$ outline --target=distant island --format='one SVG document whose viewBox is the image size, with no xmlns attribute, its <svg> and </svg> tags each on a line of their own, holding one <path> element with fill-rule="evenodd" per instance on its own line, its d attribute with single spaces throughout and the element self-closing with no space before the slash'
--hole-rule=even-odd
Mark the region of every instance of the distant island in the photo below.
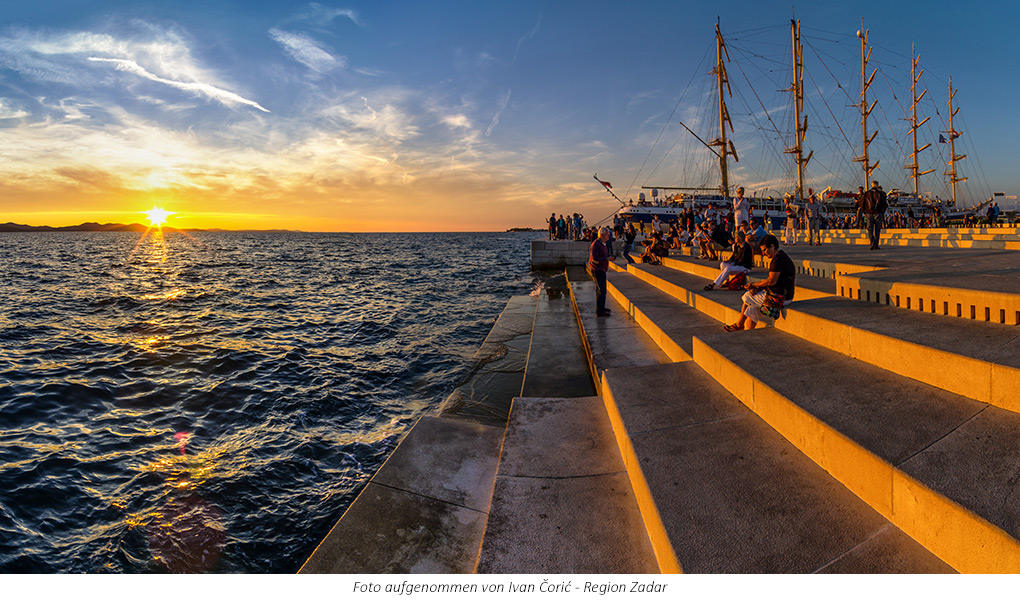
<svg viewBox="0 0 1020 602">
<path fill-rule="evenodd" d="M 539 228 L 523 227 L 514 227 L 506 230 L 506 232 L 534 232 L 545 231 Z"/>
<path fill-rule="evenodd" d="M 73 226 L 54 227 L 50 226 L 30 226 L 8 222 L 0 225 L 0 232 L 129 232 L 144 232 L 152 228 L 138 223 L 127 224 L 113 223 L 101 224 L 94 222 L 88 222 Z M 296 230 L 283 230 L 279 229 L 267 230 L 242 230 L 208 229 L 181 229 L 164 226 L 161 228 L 165 232 L 289 232 L 300 232 Z"/>
</svg>

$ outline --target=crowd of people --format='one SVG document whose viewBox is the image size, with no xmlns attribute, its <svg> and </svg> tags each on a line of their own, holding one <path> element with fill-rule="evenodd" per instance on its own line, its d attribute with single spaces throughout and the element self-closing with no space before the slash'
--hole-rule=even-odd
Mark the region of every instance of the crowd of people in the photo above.
<svg viewBox="0 0 1020 602">
<path fill-rule="evenodd" d="M 556 213 L 552 213 L 550 217 L 547 221 L 548 225 L 548 236 L 549 240 L 586 240 L 590 241 L 597 237 L 596 228 L 589 228 L 582 214 L 574 213 L 565 218 L 561 213 L 558 218 Z"/>
<path fill-rule="evenodd" d="M 620 240 L 623 244 L 622 257 L 629 263 L 660 264 L 673 248 L 694 247 L 699 250 L 699 258 L 722 262 L 717 277 L 703 288 L 707 291 L 724 286 L 733 290 L 744 288 L 740 320 L 724 328 L 728 331 L 753 328 L 761 320 L 778 318 L 783 304 L 794 298 L 796 269 L 788 255 L 781 250 L 778 238 L 768 232 L 777 225 L 766 210 L 761 218 L 755 217 L 750 201 L 744 195 L 744 188 L 739 188 L 728 209 L 722 212 L 710 205 L 696 211 L 692 206 L 680 208 L 674 220 L 665 221 L 654 215 L 650 223 L 626 223 L 619 215 L 615 216 L 612 228 L 587 228 L 579 213 L 565 219 L 552 214 L 549 221 L 549 237 L 591 241 L 589 267 L 595 275 L 597 287 L 597 316 L 604 317 L 611 314 L 605 303 L 606 274 L 609 260 L 614 259 L 613 240 Z M 784 201 L 784 214 L 774 218 L 782 221 L 785 245 L 797 245 L 798 230 L 806 229 L 808 245 L 821 245 L 823 229 L 867 229 L 871 250 L 878 250 L 882 228 L 945 227 L 945 217 L 940 207 L 920 208 L 916 214 L 912 205 L 890 211 L 889 197 L 875 180 L 867 191 L 862 186 L 855 197 L 853 211 L 840 215 L 827 215 L 820 195 L 812 194 L 800 204 L 788 194 Z M 768 264 L 769 276 L 760 282 L 745 283 L 759 253 Z M 998 226 L 1001 212 L 996 201 L 983 210 L 982 222 L 990 227 Z M 639 230 L 644 236 L 643 249 L 636 260 L 633 255 Z M 973 211 L 964 221 L 965 226 L 975 225 L 979 218 Z M 730 255 L 723 261 L 723 252 Z"/>
</svg>

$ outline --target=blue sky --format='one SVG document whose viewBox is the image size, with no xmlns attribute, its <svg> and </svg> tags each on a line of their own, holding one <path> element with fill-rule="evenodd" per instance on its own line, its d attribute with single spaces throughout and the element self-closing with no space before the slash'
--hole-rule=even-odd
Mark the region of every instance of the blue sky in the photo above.
<svg viewBox="0 0 1020 602">
<path fill-rule="evenodd" d="M 140 221 L 136 213 L 157 204 L 177 213 L 169 223 L 184 227 L 284 227 L 311 230 L 499 230 L 512 226 L 539 225 L 548 213 L 582 211 L 591 222 L 610 214 L 617 204 L 590 179 L 596 172 L 622 196 L 636 196 L 641 184 L 688 185 L 709 158 L 678 125 L 679 120 L 710 137 L 710 113 L 702 109 L 717 17 L 739 67 L 730 66 L 738 154 L 733 182 L 757 191 L 789 189 L 780 140 L 789 111 L 780 89 L 793 5 L 779 2 L 225 2 L 216 0 L 164 2 L 4 2 L 0 17 L 0 221 L 60 225 L 85 221 Z M 964 202 L 984 199 L 991 191 L 1020 192 L 1016 168 L 1014 102 L 1019 54 L 1013 41 L 1020 11 L 1013 3 L 879 2 L 813 4 L 795 9 L 807 40 L 809 146 L 817 149 L 809 174 L 815 187 L 849 188 L 854 176 L 847 164 L 861 135 L 848 99 L 860 90 L 855 36 L 862 16 L 875 48 L 878 148 L 888 152 L 876 176 L 891 187 L 909 186 L 895 140 L 900 139 L 912 41 L 916 43 L 932 103 L 922 106 L 938 132 L 949 75 L 958 89 L 960 147 Z M 921 187 L 946 197 L 937 141 L 922 159 L 936 170 Z M 762 118 L 766 110 L 778 129 L 771 136 Z"/>
</svg>

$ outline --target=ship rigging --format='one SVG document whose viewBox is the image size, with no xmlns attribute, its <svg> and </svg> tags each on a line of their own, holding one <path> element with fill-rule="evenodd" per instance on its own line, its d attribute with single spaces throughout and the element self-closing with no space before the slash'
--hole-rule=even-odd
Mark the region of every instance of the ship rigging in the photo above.
<svg viewBox="0 0 1020 602">
<path fill-rule="evenodd" d="M 858 187 L 868 188 L 873 179 L 885 182 L 892 206 L 950 210 L 973 204 L 960 199 L 964 178 L 957 167 L 968 155 L 956 153 L 961 134 L 956 125 L 960 108 L 954 105 L 955 92 L 949 79 L 948 113 L 943 114 L 924 88 L 919 56 L 912 45 L 910 60 L 910 105 L 897 120 L 910 124 L 906 132 L 898 134 L 882 104 L 899 104 L 898 87 L 888 68 L 874 58 L 868 30 L 862 25 L 855 35 L 860 44 L 858 99 L 851 98 L 851 60 L 840 61 L 837 49 L 846 49 L 847 37 L 824 33 L 803 37 L 800 21 L 792 19 L 786 61 L 754 49 L 749 41 L 775 30 L 755 30 L 746 37 L 726 39 L 718 22 L 715 29 L 715 57 L 699 97 L 713 97 L 709 113 L 698 103 L 685 105 L 686 119 L 669 117 L 662 130 L 675 127 L 678 141 L 658 154 L 658 162 L 647 170 L 648 158 L 635 179 L 655 182 L 643 186 L 638 203 L 621 201 L 623 218 L 649 222 L 656 213 L 668 219 L 678 207 L 707 205 L 726 206 L 736 181 L 746 188 L 759 215 L 763 210 L 778 213 L 786 196 L 799 200 L 822 189 L 822 203 L 835 213 L 851 211 Z M 932 147 L 932 141 L 918 146 L 919 133 L 931 139 L 934 133 L 929 122 L 934 115 L 944 123 L 936 153 L 921 154 Z M 850 107 L 858 113 L 859 143 L 851 144 L 849 132 L 843 128 Z M 902 155 L 904 172 L 883 169 L 877 155 Z M 832 81 L 817 80 L 805 68 L 805 47 L 815 56 L 818 72 L 827 74 Z M 943 181 L 923 177 L 936 171 L 931 164 L 940 158 L 946 167 Z M 695 131 L 712 122 L 718 133 L 708 143 Z M 742 65 L 759 60 L 769 66 L 749 75 Z M 771 88 L 779 95 L 765 100 L 758 89 Z M 879 95 L 879 81 L 886 82 L 892 94 Z M 830 119 L 813 118 L 810 139 L 808 111 Z M 842 118 L 837 117 L 841 95 L 845 96 Z M 910 139 L 910 150 L 901 147 L 900 138 Z M 687 185 L 661 185 L 667 178 Z M 730 78 L 735 64 L 741 81 Z M 675 114 L 687 97 L 680 95 Z M 742 105 L 742 110 L 732 111 L 734 101 Z M 849 166 L 860 164 L 856 177 Z M 932 113 L 919 119 L 919 109 Z M 731 51 L 735 52 L 739 62 L 731 61 Z M 811 176 L 809 167 L 822 174 Z M 926 96 L 932 105 L 921 105 Z M 885 122 L 876 126 L 876 116 Z M 813 88 L 805 87 L 805 76 Z M 737 116 L 745 120 L 733 125 Z"/>
</svg>

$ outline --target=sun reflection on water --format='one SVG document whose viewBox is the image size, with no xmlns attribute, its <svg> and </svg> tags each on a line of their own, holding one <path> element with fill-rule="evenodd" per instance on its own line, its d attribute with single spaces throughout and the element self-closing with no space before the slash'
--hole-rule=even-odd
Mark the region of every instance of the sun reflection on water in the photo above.
<svg viewBox="0 0 1020 602">
<path fill-rule="evenodd" d="M 218 561 L 226 544 L 227 534 L 221 510 L 197 494 L 198 488 L 216 472 L 216 461 L 213 453 L 189 454 L 186 447 L 193 434 L 179 431 L 173 435 L 178 445 L 176 454 L 163 457 L 142 467 L 141 472 L 165 475 L 168 489 L 163 505 L 155 510 L 125 516 L 125 524 L 130 528 L 142 528 L 146 529 L 150 553 L 154 560 L 170 573 L 196 573 L 211 571 Z"/>
</svg>

